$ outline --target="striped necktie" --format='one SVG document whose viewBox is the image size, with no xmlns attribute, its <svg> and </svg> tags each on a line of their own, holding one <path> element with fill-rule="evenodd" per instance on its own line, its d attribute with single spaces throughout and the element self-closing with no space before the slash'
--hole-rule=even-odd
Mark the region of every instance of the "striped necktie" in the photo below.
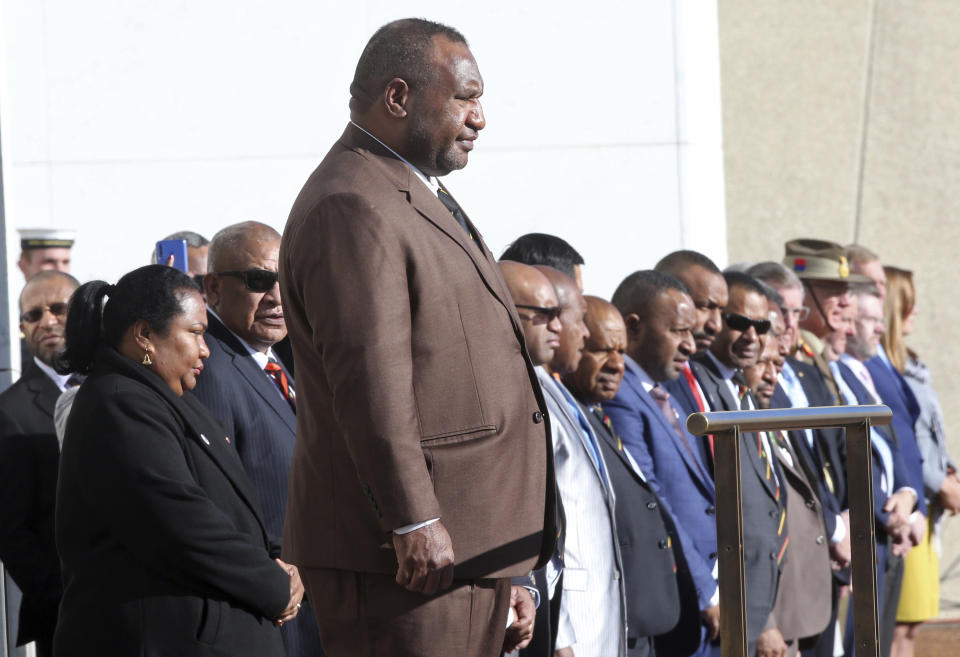
<svg viewBox="0 0 960 657">
<path fill-rule="evenodd" d="M 732 381 L 737 385 L 738 397 L 739 410 L 751 410 L 751 407 L 748 395 L 749 390 L 742 370 L 737 370 L 732 377 Z"/>
<path fill-rule="evenodd" d="M 294 388 L 290 383 L 284 371 L 278 362 L 274 358 L 270 358 L 264 369 L 277 386 L 285 399 L 286 399 L 292 410 L 296 413 L 296 396 Z"/>
<path fill-rule="evenodd" d="M 787 512 L 786 505 L 781 499 L 781 491 L 778 477 L 773 470 L 773 456 L 766 448 L 758 432 L 757 437 L 758 452 L 766 465 L 765 470 L 767 481 L 773 479 L 775 488 L 775 499 L 780 507 L 780 511 L 777 534 L 782 542 L 777 557 L 778 566 L 782 562 L 789 542 L 789 535 L 786 523 L 786 516 Z M 789 461 L 794 461 L 781 430 L 775 432 L 767 432 L 767 443 L 771 450 L 778 448 L 784 450 L 788 456 Z"/>
</svg>

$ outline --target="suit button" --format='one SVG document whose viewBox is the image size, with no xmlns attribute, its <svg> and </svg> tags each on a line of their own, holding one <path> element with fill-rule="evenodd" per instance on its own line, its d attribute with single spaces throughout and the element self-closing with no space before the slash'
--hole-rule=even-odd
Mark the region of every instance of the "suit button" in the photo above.
<svg viewBox="0 0 960 657">
<path fill-rule="evenodd" d="M 540 412 L 539 410 L 534 412 L 532 417 L 533 421 L 533 422 L 537 424 L 542 423 L 543 419 L 543 415 L 541 411 Z"/>
<path fill-rule="evenodd" d="M 813 509 L 815 505 L 814 501 L 810 499 L 805 500 L 805 504 L 808 508 Z"/>
<path fill-rule="evenodd" d="M 619 571 L 615 571 L 614 574 L 614 580 L 619 580 L 621 576 Z"/>
<path fill-rule="evenodd" d="M 772 560 L 776 560 L 776 552 L 772 552 L 774 551 L 770 552 L 770 557 Z"/>
<path fill-rule="evenodd" d="M 772 510 L 769 512 L 769 516 L 772 518 L 776 518 L 777 516 L 777 511 Z"/>
<path fill-rule="evenodd" d="M 819 535 L 816 539 L 816 543 L 822 545 L 825 541 L 825 539 L 823 535 Z"/>
<path fill-rule="evenodd" d="M 711 560 L 717 559 L 718 555 L 719 554 L 715 552 L 708 554 L 708 558 Z"/>
<path fill-rule="evenodd" d="M 709 506 L 705 511 L 707 515 L 714 515 L 716 511 L 714 506 Z"/>
<path fill-rule="evenodd" d="M 656 509 L 657 505 L 655 501 L 651 501 L 646 504 L 646 507 L 651 510 L 652 510 Z"/>
<path fill-rule="evenodd" d="M 659 548 L 662 549 L 666 549 L 668 546 L 668 541 L 665 539 L 661 539 L 658 543 Z"/>
</svg>

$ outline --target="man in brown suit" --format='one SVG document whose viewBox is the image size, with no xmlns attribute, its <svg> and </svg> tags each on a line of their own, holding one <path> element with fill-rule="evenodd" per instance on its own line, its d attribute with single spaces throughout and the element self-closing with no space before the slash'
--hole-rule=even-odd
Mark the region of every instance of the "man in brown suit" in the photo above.
<svg viewBox="0 0 960 657">
<path fill-rule="evenodd" d="M 291 211 L 280 249 L 280 281 L 298 378 L 298 423 L 284 536 L 285 557 L 300 567 L 318 621 L 325 650 L 333 657 L 361 655 L 487 657 L 518 647 L 504 636 L 511 610 L 525 621 L 533 607 L 527 590 L 510 586 L 510 580 L 544 564 L 554 549 L 556 515 L 551 440 L 542 396 L 512 300 L 480 233 L 436 178 L 463 167 L 485 122 L 479 100 L 484 84 L 463 36 L 451 28 L 417 18 L 384 25 L 371 39 L 360 58 L 351 90 L 351 123 L 304 186 Z"/>
<path fill-rule="evenodd" d="M 799 455 L 784 432 L 768 432 L 768 440 L 780 464 L 787 489 L 787 506 L 786 521 L 789 540 L 789 553 L 784 565 L 774 607 L 757 647 L 758 657 L 798 654 L 799 649 L 814 646 L 831 619 L 831 571 L 828 537 L 818 492 L 807 476 Z M 744 368 L 744 376 L 761 409 L 769 408 L 778 380 L 778 367 L 782 360 L 777 339 L 772 333 L 765 336 L 761 354 L 755 364 Z M 774 323 L 782 333 L 783 320 L 775 306 L 770 314 L 777 313 Z"/>
</svg>

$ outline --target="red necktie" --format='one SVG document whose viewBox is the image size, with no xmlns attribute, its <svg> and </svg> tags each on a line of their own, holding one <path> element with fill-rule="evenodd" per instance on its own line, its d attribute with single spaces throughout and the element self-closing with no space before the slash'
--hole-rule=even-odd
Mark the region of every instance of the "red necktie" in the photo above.
<svg viewBox="0 0 960 657">
<path fill-rule="evenodd" d="M 684 376 L 690 389 L 700 412 L 705 412 L 706 408 L 698 387 L 697 383 L 690 367 L 689 362 L 685 362 L 683 369 Z M 710 450 L 711 457 L 714 457 L 714 436 L 708 433 L 707 438 Z"/>
<path fill-rule="evenodd" d="M 278 362 L 271 359 L 264 367 L 265 371 L 271 378 L 280 390 L 284 397 L 290 405 L 294 412 L 296 412 L 296 397 L 294 389 L 289 383 L 287 376 Z"/>
</svg>

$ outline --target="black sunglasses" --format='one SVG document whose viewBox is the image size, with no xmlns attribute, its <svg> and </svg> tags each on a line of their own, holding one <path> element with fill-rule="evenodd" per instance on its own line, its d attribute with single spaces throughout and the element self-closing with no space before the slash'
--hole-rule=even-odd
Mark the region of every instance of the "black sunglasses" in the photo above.
<svg viewBox="0 0 960 657">
<path fill-rule="evenodd" d="M 234 276 L 242 278 L 244 284 L 250 291 L 262 293 L 270 291 L 277 282 L 279 277 L 278 272 L 261 269 L 250 269 L 246 270 L 240 270 L 213 272 L 219 276 Z"/>
<path fill-rule="evenodd" d="M 738 331 L 745 332 L 752 326 L 758 335 L 764 335 L 770 330 L 771 326 L 770 320 L 754 320 L 742 315 L 734 313 L 723 313 L 722 316 L 726 324 L 731 328 Z"/>
<path fill-rule="evenodd" d="M 29 323 L 34 323 L 42 319 L 44 311 L 48 309 L 56 317 L 63 317 L 67 312 L 69 305 L 67 302 L 59 302 L 47 306 L 37 307 L 25 312 L 21 316 L 21 321 Z"/>
<path fill-rule="evenodd" d="M 548 323 L 560 317 L 563 308 L 559 306 L 549 307 L 544 307 L 520 304 L 515 304 L 516 308 L 531 310 L 539 314 L 546 315 Z"/>
</svg>

